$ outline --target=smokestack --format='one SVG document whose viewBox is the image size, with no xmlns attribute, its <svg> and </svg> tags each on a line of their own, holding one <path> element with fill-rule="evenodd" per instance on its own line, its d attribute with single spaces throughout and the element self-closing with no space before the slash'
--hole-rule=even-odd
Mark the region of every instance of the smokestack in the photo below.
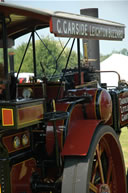
<svg viewBox="0 0 128 193">
<path fill-rule="evenodd" d="M 87 46 L 88 58 L 92 59 L 96 59 L 97 60 L 89 63 L 91 63 L 91 67 L 92 65 L 96 70 L 100 70 L 100 57 L 99 40 L 91 40 L 83 39 L 83 43 L 87 44 Z M 82 15 L 86 15 L 91 16 L 98 18 L 98 9 L 96 8 L 91 8 L 89 9 L 81 9 L 80 12 Z M 101 75 L 97 74 L 97 77 L 100 82 L 100 76 Z"/>
</svg>

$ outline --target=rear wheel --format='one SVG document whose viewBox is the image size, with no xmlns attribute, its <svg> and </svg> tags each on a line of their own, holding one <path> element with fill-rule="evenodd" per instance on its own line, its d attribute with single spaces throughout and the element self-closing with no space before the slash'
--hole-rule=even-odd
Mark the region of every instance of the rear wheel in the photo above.
<svg viewBox="0 0 128 193">
<path fill-rule="evenodd" d="M 126 193 L 126 182 L 125 169 L 123 157 L 119 141 L 116 134 L 112 128 L 108 126 L 99 126 L 96 130 L 96 131 L 93 137 L 88 154 L 86 157 L 69 157 L 65 159 L 65 165 L 63 175 L 62 189 L 62 193 Z"/>
</svg>

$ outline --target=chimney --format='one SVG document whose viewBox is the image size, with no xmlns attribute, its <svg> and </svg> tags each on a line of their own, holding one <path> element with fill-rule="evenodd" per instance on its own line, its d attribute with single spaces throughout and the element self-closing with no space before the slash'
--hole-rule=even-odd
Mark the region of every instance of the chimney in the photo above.
<svg viewBox="0 0 128 193">
<path fill-rule="evenodd" d="M 90 62 L 91 66 L 93 66 L 95 70 L 100 70 L 100 55 L 99 40 L 94 40 L 88 39 L 90 40 L 84 39 L 83 38 L 83 43 L 86 43 L 87 45 L 88 54 L 88 58 L 92 59 L 96 59 L 96 61 Z M 91 16 L 98 18 L 98 9 L 96 8 L 91 8 L 89 9 L 81 9 L 80 12 L 82 15 L 86 15 Z M 101 75 L 97 74 L 97 78 L 99 81 L 100 83 L 100 76 Z"/>
</svg>

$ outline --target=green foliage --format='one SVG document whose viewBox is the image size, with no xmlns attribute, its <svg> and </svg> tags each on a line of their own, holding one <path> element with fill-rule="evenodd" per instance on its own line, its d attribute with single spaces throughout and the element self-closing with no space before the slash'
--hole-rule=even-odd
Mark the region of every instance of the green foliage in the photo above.
<svg viewBox="0 0 128 193">
<path fill-rule="evenodd" d="M 33 72 L 33 59 L 32 50 L 32 46 L 30 43 L 28 50 L 24 59 L 23 64 L 21 68 L 21 72 Z M 15 63 L 15 71 L 17 72 L 20 66 L 24 53 L 25 50 L 27 45 L 28 44 L 24 43 L 21 45 L 16 49 L 15 50 L 15 59 L 14 57 Z"/>
<path fill-rule="evenodd" d="M 124 55 L 128 56 L 128 51 L 125 47 L 124 49 L 122 49 L 119 53 L 123 54 Z"/>
<path fill-rule="evenodd" d="M 37 76 L 41 77 L 44 76 L 49 77 L 53 75 L 56 70 L 56 75 L 60 74 L 63 68 L 65 67 L 68 53 L 69 53 L 69 49 L 67 47 L 64 52 L 58 60 L 58 57 L 60 55 L 62 48 L 59 42 L 49 37 L 45 37 L 47 38 L 42 38 L 43 42 L 39 40 L 36 41 L 36 60 L 37 72 Z M 21 70 L 21 72 L 33 72 L 33 55 L 32 44 L 30 44 L 23 63 Z M 25 43 L 24 43 L 18 47 L 15 51 L 15 71 L 17 71 L 19 67 L 27 44 Z M 69 65 L 70 68 L 76 66 L 77 64 L 77 56 L 75 52 L 76 51 L 73 51 L 70 58 Z M 42 71 L 41 64 L 43 65 L 43 69 Z M 45 47 L 44 45 L 45 43 Z"/>
<path fill-rule="evenodd" d="M 105 55 L 101 54 L 100 57 L 100 62 L 104 61 L 106 59 L 111 56 L 111 55 L 115 53 L 120 54 L 122 54 L 128 56 L 128 50 L 125 48 L 121 49 L 123 50 L 118 51 L 114 50 L 115 51 L 111 51 L 113 52 L 107 55 Z"/>
<path fill-rule="evenodd" d="M 55 39 L 48 36 L 46 37 L 41 37 L 42 41 L 38 40 L 36 40 L 36 62 L 37 72 L 37 76 L 41 77 L 46 76 L 46 77 L 50 77 L 55 73 L 56 76 L 58 76 L 65 67 L 67 60 L 68 55 L 70 51 L 70 48 L 66 48 L 60 58 L 58 60 L 58 57 L 60 54 L 63 48 L 65 43 L 57 41 Z M 23 62 L 23 64 L 20 72 L 33 72 L 33 54 L 32 43 L 30 43 L 30 44 Z M 28 43 L 23 43 L 15 49 L 9 49 L 8 52 L 13 51 L 15 54 L 14 58 L 15 64 L 15 72 L 17 72 L 19 68 L 25 51 L 27 44 Z M 77 53 L 74 51 L 73 50 L 69 61 L 68 69 L 69 68 L 73 68 L 77 66 Z M 106 55 L 101 54 L 100 57 L 100 62 L 101 62 L 106 59 L 112 54 L 115 53 L 119 53 L 128 56 L 128 50 L 125 48 L 119 51 L 114 51 L 110 54 Z M 0 62 L 4 63 L 3 62 L 3 49 L 0 49 Z M 41 68 L 41 64 L 43 65 L 43 69 Z M 43 44 L 42 42 L 43 40 Z M 45 47 L 44 45 L 45 43 Z"/>
<path fill-rule="evenodd" d="M 121 132 L 120 141 L 124 156 L 125 164 L 126 168 L 128 168 L 128 148 L 127 144 L 128 140 L 128 128 L 126 127 L 124 127 L 124 129 L 123 127 L 121 131 L 123 132 Z"/>
<path fill-rule="evenodd" d="M 3 63 L 3 50 L 4 49 L 0 48 L 0 63 Z"/>
<path fill-rule="evenodd" d="M 106 59 L 112 55 L 110 54 L 106 55 L 102 55 L 101 53 L 100 58 L 100 62 L 104 61 Z"/>
</svg>

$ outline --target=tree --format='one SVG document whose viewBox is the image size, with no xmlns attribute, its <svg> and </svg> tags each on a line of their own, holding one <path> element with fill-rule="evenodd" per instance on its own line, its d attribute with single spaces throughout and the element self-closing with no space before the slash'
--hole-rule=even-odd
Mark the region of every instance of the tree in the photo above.
<svg viewBox="0 0 128 193">
<path fill-rule="evenodd" d="M 113 54 L 115 53 L 120 54 L 122 54 L 128 56 L 128 50 L 125 48 L 123 48 L 123 49 L 119 51 L 113 50 L 112 53 L 105 55 L 101 54 L 100 57 L 100 62 L 101 62 L 109 57 Z"/>
<path fill-rule="evenodd" d="M 69 53 L 69 48 L 66 48 L 62 55 L 58 58 L 59 54 L 60 55 L 62 48 L 62 46 L 59 42 L 48 36 L 46 38 L 42 38 L 42 41 L 38 40 L 36 40 L 36 57 L 37 75 L 40 77 L 46 75 L 44 76 L 50 77 L 54 74 L 59 75 L 64 67 L 65 67 L 66 62 L 68 53 Z M 33 59 L 32 48 L 32 44 L 30 43 L 27 53 L 24 59 L 23 66 L 22 64 L 21 72 L 33 72 Z M 27 44 L 25 43 L 22 44 L 22 45 L 18 47 L 15 51 L 15 70 L 17 71 L 19 67 Z M 77 64 L 77 55 L 75 51 L 73 51 L 70 58 L 69 65 L 70 68 L 76 66 Z M 41 65 L 42 63 L 43 69 L 42 71 Z"/>
<path fill-rule="evenodd" d="M 125 48 L 121 50 L 120 53 L 124 55 L 128 56 L 128 50 Z"/>
<path fill-rule="evenodd" d="M 101 54 L 100 57 L 100 62 L 104 61 L 106 59 L 111 56 L 111 54 L 105 55 Z"/>
<path fill-rule="evenodd" d="M 32 49 L 32 44 L 30 44 L 27 52 L 25 57 L 21 68 L 21 72 L 33 72 L 33 64 L 32 66 L 33 62 Z M 15 50 L 15 71 L 17 72 L 20 66 L 21 62 L 23 58 L 24 53 L 27 45 L 28 44 L 24 43 L 22 44 L 16 49 Z"/>
</svg>

